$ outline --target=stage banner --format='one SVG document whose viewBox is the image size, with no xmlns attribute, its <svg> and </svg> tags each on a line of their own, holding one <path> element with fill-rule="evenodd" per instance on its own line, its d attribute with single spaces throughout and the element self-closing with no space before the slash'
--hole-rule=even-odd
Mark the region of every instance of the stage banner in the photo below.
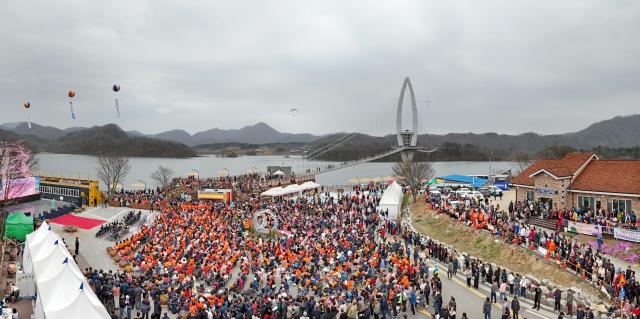
<svg viewBox="0 0 640 319">
<path fill-rule="evenodd" d="M 593 236 L 601 231 L 600 226 L 597 226 L 593 224 L 589 224 L 581 223 L 573 221 L 568 221 L 567 227 L 567 231 L 571 232 L 576 233 Z"/>
<path fill-rule="evenodd" d="M 615 228 L 614 231 L 614 238 L 623 240 L 628 241 L 636 242 L 640 242 L 640 231 L 628 230 L 627 229 Z"/>
</svg>

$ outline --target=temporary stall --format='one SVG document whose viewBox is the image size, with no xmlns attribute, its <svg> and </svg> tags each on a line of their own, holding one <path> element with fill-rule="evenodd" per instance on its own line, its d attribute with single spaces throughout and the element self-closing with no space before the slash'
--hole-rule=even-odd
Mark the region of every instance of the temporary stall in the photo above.
<svg viewBox="0 0 640 319">
<path fill-rule="evenodd" d="M 23 267 L 25 272 L 32 274 L 34 285 L 37 290 L 37 297 L 34 312 L 36 319 L 55 319 L 62 318 L 66 319 L 85 318 L 109 319 L 110 315 L 91 289 L 83 275 L 64 244 L 45 222 L 34 232 L 26 236 L 25 250 L 23 258 Z"/>
<path fill-rule="evenodd" d="M 274 174 L 271 175 L 276 176 L 285 176 L 285 173 L 283 171 L 279 170 L 276 171 L 272 173 Z"/>
<path fill-rule="evenodd" d="M 5 230 L 4 237 L 5 239 L 9 238 L 24 241 L 27 235 L 28 234 L 33 232 L 33 217 L 25 215 L 23 211 L 19 211 L 14 213 L 7 216 L 5 222 Z"/>
<path fill-rule="evenodd" d="M 321 188 L 321 185 L 317 183 L 310 181 L 308 181 L 300 185 L 302 189 L 306 191 L 307 190 L 316 189 Z"/>
<path fill-rule="evenodd" d="M 295 184 L 291 184 L 284 187 L 278 187 L 272 188 L 266 191 L 261 193 L 261 196 L 270 196 L 272 197 L 283 196 L 296 193 L 300 193 L 304 191 L 321 187 L 319 184 L 312 182 L 307 182 L 301 185 Z"/>
<path fill-rule="evenodd" d="M 388 218 L 391 220 L 396 220 L 400 214 L 403 198 L 403 194 L 402 187 L 395 181 L 386 188 L 379 203 L 378 210 L 380 212 L 384 211 L 388 211 Z"/>
</svg>

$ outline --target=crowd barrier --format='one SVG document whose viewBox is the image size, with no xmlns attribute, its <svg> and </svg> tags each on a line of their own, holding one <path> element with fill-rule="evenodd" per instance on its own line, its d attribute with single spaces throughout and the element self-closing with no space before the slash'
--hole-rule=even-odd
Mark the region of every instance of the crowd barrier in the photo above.
<svg viewBox="0 0 640 319">
<path fill-rule="evenodd" d="M 66 206 L 55 208 L 57 209 L 52 209 L 47 212 L 43 212 L 37 217 L 39 218 L 43 218 L 48 220 L 57 218 L 67 214 L 71 212 L 75 209 L 75 206 L 71 205 L 64 205 Z"/>
</svg>

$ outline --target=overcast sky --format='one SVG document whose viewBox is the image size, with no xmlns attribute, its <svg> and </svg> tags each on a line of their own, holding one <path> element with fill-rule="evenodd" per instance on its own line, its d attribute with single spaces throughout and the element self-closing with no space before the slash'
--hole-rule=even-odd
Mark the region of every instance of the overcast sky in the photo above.
<svg viewBox="0 0 640 319">
<path fill-rule="evenodd" d="M 640 113 L 640 1 L 396 1 L 167 1 L 23 0 L 3 2 L 0 11 L 0 122 L 24 121 L 27 117 L 21 104 L 30 100 L 32 122 L 60 127 L 87 126 L 115 123 L 128 130 L 155 133 L 176 128 L 194 132 L 211 128 L 236 128 L 262 121 L 283 132 L 309 132 L 318 134 L 341 131 L 358 131 L 376 134 L 391 133 L 394 129 L 395 108 L 404 76 L 410 76 L 415 89 L 421 121 L 421 133 L 480 132 L 520 133 L 525 132 L 555 133 L 579 130 L 594 122 L 615 116 Z M 79 119 L 70 120 L 67 90 L 75 89 L 74 103 Z M 122 85 L 118 94 L 122 117 L 116 117 L 112 84 Z M 301 111 L 294 116 L 289 112 L 292 106 Z"/>
</svg>

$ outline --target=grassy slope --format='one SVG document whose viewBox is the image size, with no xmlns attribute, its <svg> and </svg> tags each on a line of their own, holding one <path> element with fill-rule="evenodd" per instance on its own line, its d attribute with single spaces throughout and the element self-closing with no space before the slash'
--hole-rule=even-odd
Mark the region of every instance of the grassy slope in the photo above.
<svg viewBox="0 0 640 319">
<path fill-rule="evenodd" d="M 449 218 L 442 215 L 437 216 L 435 212 L 426 209 L 426 204 L 419 202 L 411 205 L 412 218 L 414 226 L 418 231 L 444 243 L 448 244 L 460 251 L 466 252 L 471 255 L 507 268 L 521 274 L 530 274 L 539 279 L 547 279 L 566 288 L 576 286 L 586 293 L 594 293 L 594 288 L 575 276 L 545 261 L 543 257 L 527 250 L 518 248 L 500 241 L 498 242 L 486 232 L 477 230 L 461 225 Z"/>
</svg>

